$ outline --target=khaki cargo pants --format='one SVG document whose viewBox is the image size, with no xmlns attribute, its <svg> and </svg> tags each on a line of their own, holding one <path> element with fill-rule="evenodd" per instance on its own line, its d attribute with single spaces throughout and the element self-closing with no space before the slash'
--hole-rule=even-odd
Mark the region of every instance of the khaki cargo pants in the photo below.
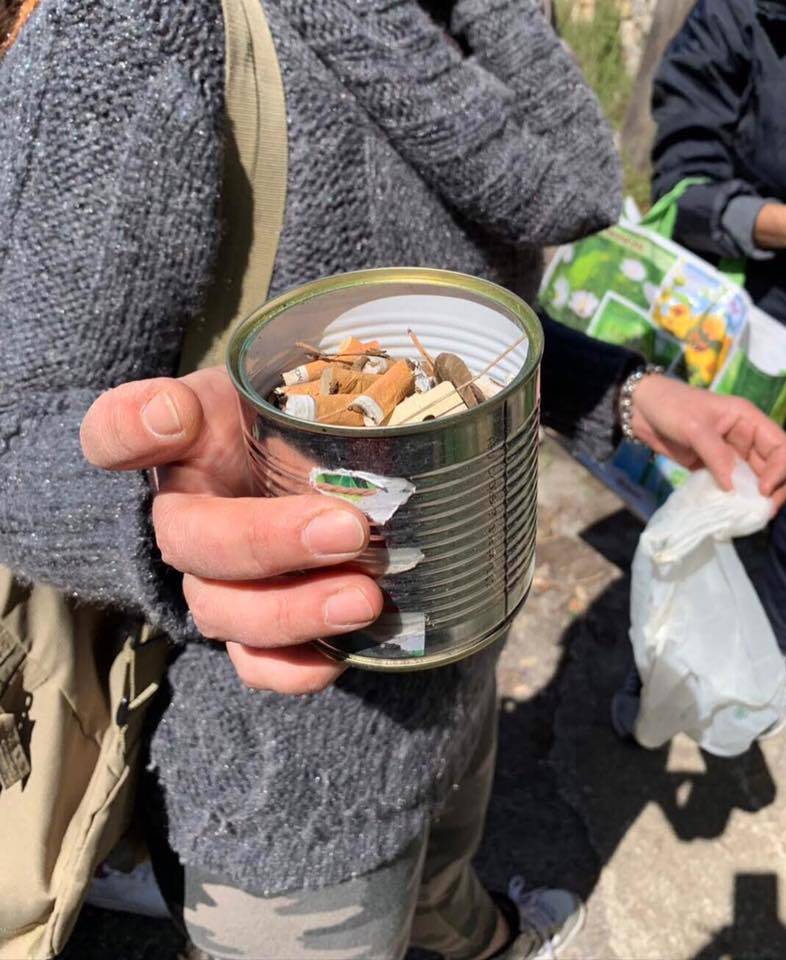
<svg viewBox="0 0 786 960">
<path fill-rule="evenodd" d="M 172 870 L 173 859 L 154 856 L 154 863 L 164 894 L 195 945 L 213 957 L 230 960 L 402 960 L 409 945 L 431 950 L 451 960 L 473 960 L 485 951 L 493 938 L 497 923 L 497 909 L 470 864 L 480 842 L 495 768 L 497 719 L 496 698 L 493 691 L 479 743 L 463 781 L 452 792 L 445 809 L 397 860 L 371 873 L 333 887 L 292 893 L 273 898 L 229 885 L 220 877 L 189 867 L 175 875 Z"/>
</svg>

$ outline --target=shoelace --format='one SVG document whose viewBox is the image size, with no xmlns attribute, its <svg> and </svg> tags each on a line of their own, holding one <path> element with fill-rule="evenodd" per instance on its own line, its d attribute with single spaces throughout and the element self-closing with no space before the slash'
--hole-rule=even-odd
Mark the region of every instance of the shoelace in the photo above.
<svg viewBox="0 0 786 960">
<path fill-rule="evenodd" d="M 538 899 L 540 888 L 527 891 L 525 879 L 521 876 L 516 876 L 510 879 L 508 891 L 509 896 L 517 906 L 524 922 L 532 928 L 541 941 L 541 949 L 545 948 L 547 960 L 556 960 L 552 934 L 556 921 L 545 906 Z"/>
</svg>

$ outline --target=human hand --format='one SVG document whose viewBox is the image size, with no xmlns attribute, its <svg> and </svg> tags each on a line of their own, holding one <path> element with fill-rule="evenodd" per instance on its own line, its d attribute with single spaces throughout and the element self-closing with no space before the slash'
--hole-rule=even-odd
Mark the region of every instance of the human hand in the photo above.
<svg viewBox="0 0 786 960">
<path fill-rule="evenodd" d="M 674 379 L 659 375 L 648 375 L 643 378 L 633 391 L 633 413 L 631 423 L 634 435 L 657 453 L 663 454 L 691 469 L 707 466 L 722 489 L 731 490 L 733 471 L 738 458 L 748 463 L 759 479 L 760 492 L 774 501 L 776 511 L 786 502 L 786 433 L 750 402 L 741 398 L 720 395 L 691 387 Z"/>
<path fill-rule="evenodd" d="M 347 504 L 319 495 L 268 499 L 253 495 L 241 430 L 237 399 L 227 374 L 216 366 L 177 380 L 164 378 L 127 383 L 100 396 L 87 413 L 80 432 L 85 455 L 92 464 L 109 470 L 158 469 L 158 490 L 153 503 L 153 524 L 163 560 L 183 574 L 183 591 L 197 627 L 204 636 L 224 642 L 240 679 L 252 687 L 286 693 L 314 692 L 332 683 L 344 668 L 307 643 L 313 639 L 347 632 L 372 622 L 381 612 L 382 596 L 375 582 L 362 574 L 329 569 L 355 558 L 368 545 L 369 531 L 365 516 Z M 314 571 L 307 575 L 290 576 L 304 570 Z"/>
<path fill-rule="evenodd" d="M 754 225 L 754 240 L 757 246 L 763 249 L 776 250 L 786 248 L 786 204 L 775 202 L 763 204 L 759 212 Z"/>
</svg>

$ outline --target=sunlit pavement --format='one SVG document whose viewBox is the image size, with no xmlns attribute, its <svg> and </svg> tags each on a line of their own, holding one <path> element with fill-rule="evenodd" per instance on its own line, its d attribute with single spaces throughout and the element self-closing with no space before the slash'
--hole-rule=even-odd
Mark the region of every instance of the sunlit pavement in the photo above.
<svg viewBox="0 0 786 960">
<path fill-rule="evenodd" d="M 777 960 L 786 957 L 786 930 L 778 918 L 786 884 L 779 882 L 786 869 L 786 801 L 778 786 L 786 757 L 786 736 L 764 743 L 739 760 L 723 761 L 705 756 L 687 740 L 678 740 L 670 749 L 651 753 L 617 741 L 608 724 L 609 698 L 629 665 L 627 570 L 642 528 L 607 491 L 548 439 L 541 455 L 539 564 L 530 600 L 518 618 L 500 664 L 501 721 L 499 766 L 486 837 L 477 864 L 489 885 L 503 888 L 510 873 L 523 873 L 532 884 L 565 884 L 582 893 L 590 904 L 587 928 L 565 956 L 569 960 Z M 175 960 L 182 941 L 168 924 L 86 910 L 65 957 L 72 960 Z"/>
</svg>

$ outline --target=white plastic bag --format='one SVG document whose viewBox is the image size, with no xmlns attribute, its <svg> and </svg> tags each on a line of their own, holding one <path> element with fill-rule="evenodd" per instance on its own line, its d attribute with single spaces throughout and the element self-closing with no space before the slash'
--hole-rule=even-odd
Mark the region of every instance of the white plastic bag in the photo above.
<svg viewBox="0 0 786 960">
<path fill-rule="evenodd" d="M 634 561 L 631 603 L 631 641 L 643 684 L 640 709 L 635 731 L 637 740 L 645 747 L 659 747 L 679 732 L 684 732 L 712 754 L 730 757 L 745 752 L 757 736 L 780 718 L 786 709 L 786 667 L 767 617 L 730 540 L 762 530 L 771 517 L 772 503 L 758 493 L 756 477 L 747 465 L 740 463 L 734 473 L 734 492 L 721 492 L 706 469 L 693 475 L 652 518 L 642 536 Z"/>
</svg>

